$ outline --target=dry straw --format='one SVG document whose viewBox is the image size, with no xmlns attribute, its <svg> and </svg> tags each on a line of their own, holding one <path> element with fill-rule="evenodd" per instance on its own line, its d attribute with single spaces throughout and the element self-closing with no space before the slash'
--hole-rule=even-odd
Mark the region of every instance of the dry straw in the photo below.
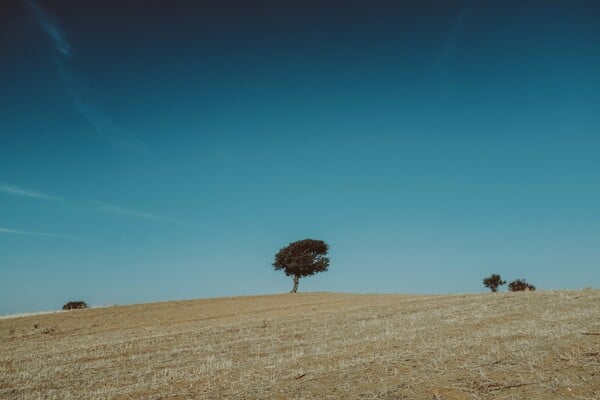
<svg viewBox="0 0 600 400">
<path fill-rule="evenodd" d="M 0 399 L 19 399 L 430 399 L 599 399 L 600 392 L 600 290 L 585 290 L 450 296 L 355 295 L 317 293 L 187 301 L 81 310 L 0 320 Z"/>
</svg>

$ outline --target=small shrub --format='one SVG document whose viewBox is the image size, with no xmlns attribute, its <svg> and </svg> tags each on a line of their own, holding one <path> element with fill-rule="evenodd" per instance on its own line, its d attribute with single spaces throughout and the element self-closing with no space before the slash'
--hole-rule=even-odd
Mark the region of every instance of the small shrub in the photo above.
<svg viewBox="0 0 600 400">
<path fill-rule="evenodd" d="M 69 302 L 64 305 L 63 305 L 62 309 L 64 310 L 83 309 L 88 308 L 88 305 L 83 301 L 69 301 Z"/>
<path fill-rule="evenodd" d="M 493 292 L 497 292 L 499 286 L 503 286 L 506 282 L 501 279 L 500 275 L 494 274 L 491 275 L 491 276 L 484 279 L 483 282 L 484 286 L 488 287 Z"/>
<path fill-rule="evenodd" d="M 513 292 L 524 291 L 533 291 L 537 290 L 535 286 L 526 282 L 525 280 L 518 279 L 514 281 L 513 281 L 508 284 L 508 287 L 509 291 Z"/>
</svg>

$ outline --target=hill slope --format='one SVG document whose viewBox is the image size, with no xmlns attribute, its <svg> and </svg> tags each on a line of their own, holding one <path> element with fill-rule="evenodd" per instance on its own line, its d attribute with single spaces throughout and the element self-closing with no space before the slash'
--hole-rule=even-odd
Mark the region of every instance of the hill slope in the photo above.
<svg viewBox="0 0 600 400">
<path fill-rule="evenodd" d="M 359 295 L 314 293 L 182 301 L 102 308 L 0 320 L 0 398 L 23 399 L 157 399 L 218 398 L 395 399 L 550 399 L 561 398 L 584 399 L 600 398 L 600 290 L 585 290 L 450 296 Z"/>
</svg>

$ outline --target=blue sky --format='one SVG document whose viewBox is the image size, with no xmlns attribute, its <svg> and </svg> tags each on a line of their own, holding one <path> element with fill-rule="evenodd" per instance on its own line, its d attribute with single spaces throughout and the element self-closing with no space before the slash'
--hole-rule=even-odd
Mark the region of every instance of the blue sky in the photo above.
<svg viewBox="0 0 600 400">
<path fill-rule="evenodd" d="M 275 252 L 289 242 L 309 237 L 330 243 L 331 270 L 300 281 L 300 291 L 455 293 L 484 291 L 481 278 L 495 272 L 510 280 L 523 277 L 542 289 L 600 286 L 600 31 L 600 2 L 464 1 L 394 2 L 324 1 L 104 2 L 13 0 L 0 9 L 0 185 L 0 313 L 56 309 L 69 300 L 84 300 L 91 304 L 119 304 L 174 299 L 287 292 L 292 280 L 270 267 Z"/>
</svg>

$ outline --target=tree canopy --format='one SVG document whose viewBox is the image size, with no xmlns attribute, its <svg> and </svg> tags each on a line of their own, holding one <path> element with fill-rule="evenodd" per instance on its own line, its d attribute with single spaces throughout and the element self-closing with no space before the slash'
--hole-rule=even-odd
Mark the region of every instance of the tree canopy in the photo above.
<svg viewBox="0 0 600 400">
<path fill-rule="evenodd" d="M 496 274 L 492 274 L 491 276 L 484 279 L 483 282 L 484 286 L 488 287 L 493 292 L 497 292 L 499 286 L 503 286 L 506 282 L 501 279 L 500 275 Z"/>
<path fill-rule="evenodd" d="M 301 277 L 310 276 L 327 270 L 329 266 L 329 258 L 326 256 L 329 249 L 328 244 L 321 240 L 307 239 L 291 242 L 289 245 L 279 250 L 272 265 L 277 270 L 283 270 L 287 276 L 294 276 L 294 286 L 291 292 L 293 293 L 297 292 L 298 282 Z"/>
<path fill-rule="evenodd" d="M 517 279 L 517 280 L 510 282 L 508 286 L 508 290 L 512 292 L 521 291 L 535 291 L 536 287 L 532 284 L 528 283 L 523 279 Z"/>
</svg>

